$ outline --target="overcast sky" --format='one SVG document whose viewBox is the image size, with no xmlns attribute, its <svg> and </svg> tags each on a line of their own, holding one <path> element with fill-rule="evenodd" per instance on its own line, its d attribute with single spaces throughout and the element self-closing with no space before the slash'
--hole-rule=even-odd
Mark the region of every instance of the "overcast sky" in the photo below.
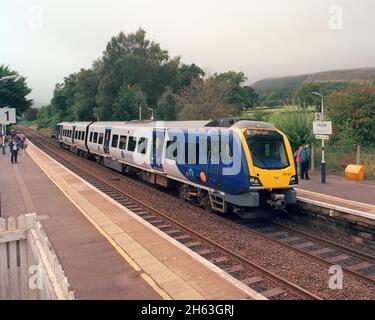
<svg viewBox="0 0 375 320">
<path fill-rule="evenodd" d="M 148 38 L 156 41 L 173 56 L 180 55 L 185 63 L 195 63 L 211 72 L 221 72 L 230 70 L 243 71 L 251 82 L 264 78 L 337 69 L 375 66 L 375 0 L 233 0 L 229 1 L 213 0 L 37 0 L 0 0 L 0 64 L 6 64 L 28 78 L 28 84 L 33 90 L 31 96 L 37 104 L 49 103 L 55 83 L 60 82 L 69 74 L 91 66 L 92 62 L 100 56 L 110 38 L 120 32 L 134 32 L 140 27 L 146 30 Z M 340 10 L 332 5 L 339 5 L 343 10 L 343 24 L 341 29 Z"/>
</svg>

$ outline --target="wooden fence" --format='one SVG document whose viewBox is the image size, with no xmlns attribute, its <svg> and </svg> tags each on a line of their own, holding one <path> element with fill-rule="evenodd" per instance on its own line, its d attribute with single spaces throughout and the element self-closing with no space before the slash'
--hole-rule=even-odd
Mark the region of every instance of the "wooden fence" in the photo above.
<svg viewBox="0 0 375 320">
<path fill-rule="evenodd" d="M 0 217 L 0 299 L 30 299 L 35 300 L 39 299 L 68 300 L 74 299 L 74 293 L 71 289 L 67 278 L 47 236 L 36 214 L 25 214 L 16 218 L 12 217 L 5 219 Z"/>
</svg>

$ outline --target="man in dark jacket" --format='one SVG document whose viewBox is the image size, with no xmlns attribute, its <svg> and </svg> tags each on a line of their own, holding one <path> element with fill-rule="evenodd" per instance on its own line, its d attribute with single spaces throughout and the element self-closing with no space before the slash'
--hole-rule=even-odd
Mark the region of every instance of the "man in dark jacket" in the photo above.
<svg viewBox="0 0 375 320">
<path fill-rule="evenodd" d="M 310 179 L 308 174 L 310 158 L 310 152 L 309 145 L 305 145 L 302 149 L 300 154 L 301 164 L 301 178 L 304 179 L 308 180 Z"/>
<path fill-rule="evenodd" d="M 17 140 L 15 136 L 14 136 L 12 140 L 9 142 L 9 146 L 11 155 L 11 162 L 17 163 L 18 150 L 20 149 L 20 144 Z"/>
</svg>

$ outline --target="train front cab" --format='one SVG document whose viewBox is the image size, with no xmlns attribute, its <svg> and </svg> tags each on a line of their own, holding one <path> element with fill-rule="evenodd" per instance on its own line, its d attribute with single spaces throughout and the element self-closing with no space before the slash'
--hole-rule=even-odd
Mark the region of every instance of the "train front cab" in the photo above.
<svg viewBox="0 0 375 320">
<path fill-rule="evenodd" d="M 281 132 L 270 126 L 269 127 L 253 128 L 242 128 L 242 143 L 248 165 L 249 173 L 249 192 L 252 198 L 252 205 L 259 207 L 268 206 L 277 210 L 285 210 L 286 205 L 296 203 L 296 193 L 292 186 L 298 184 L 298 177 L 296 172 L 292 150 L 288 138 Z"/>
</svg>

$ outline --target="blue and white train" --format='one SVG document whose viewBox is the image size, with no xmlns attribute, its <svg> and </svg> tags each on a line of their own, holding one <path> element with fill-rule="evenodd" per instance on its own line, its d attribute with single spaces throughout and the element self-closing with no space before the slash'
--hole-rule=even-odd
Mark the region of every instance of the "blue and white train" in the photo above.
<svg viewBox="0 0 375 320">
<path fill-rule="evenodd" d="M 283 211 L 286 205 L 296 203 L 296 194 L 293 188 L 298 182 L 292 151 L 287 136 L 269 124 L 264 122 L 230 119 L 221 119 L 213 121 L 169 121 L 165 122 L 143 121 L 109 122 L 62 122 L 57 125 L 56 136 L 61 146 L 84 157 L 93 158 L 99 163 L 123 173 L 133 172 L 150 183 L 178 189 L 181 198 L 205 208 L 221 212 L 233 211 L 243 216 L 253 208 L 268 207 Z"/>
</svg>

